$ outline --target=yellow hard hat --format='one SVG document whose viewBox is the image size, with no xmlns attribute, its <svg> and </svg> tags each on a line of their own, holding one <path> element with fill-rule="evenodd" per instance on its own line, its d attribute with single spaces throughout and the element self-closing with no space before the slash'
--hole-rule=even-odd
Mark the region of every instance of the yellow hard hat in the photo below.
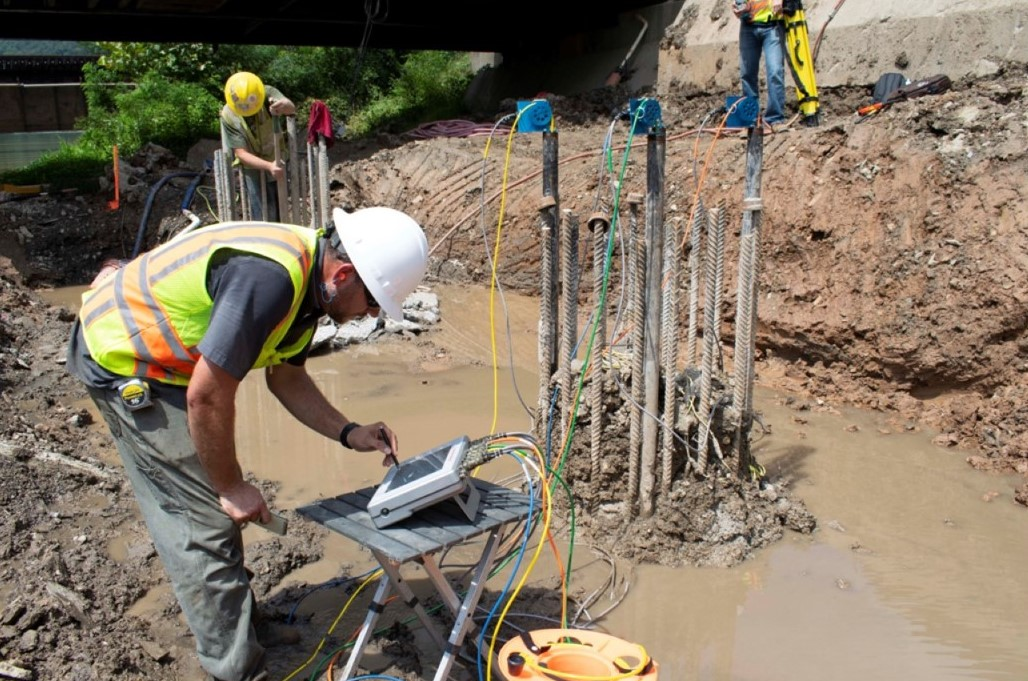
<svg viewBox="0 0 1028 681">
<path fill-rule="evenodd" d="M 240 116 L 250 116 L 258 112 L 264 104 L 265 98 L 265 88 L 259 77 L 252 73 L 246 72 L 237 72 L 227 80 L 224 91 L 226 102 L 230 109 Z"/>
</svg>

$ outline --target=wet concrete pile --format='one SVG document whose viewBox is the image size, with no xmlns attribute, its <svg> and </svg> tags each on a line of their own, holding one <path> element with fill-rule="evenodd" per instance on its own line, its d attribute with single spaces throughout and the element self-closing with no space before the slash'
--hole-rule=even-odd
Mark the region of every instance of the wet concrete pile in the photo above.
<svg viewBox="0 0 1028 681">
<path fill-rule="evenodd" d="M 588 409 L 581 410 L 561 474 L 574 493 L 578 525 L 587 541 L 633 562 L 677 566 L 728 567 L 745 561 L 754 551 L 781 539 L 786 529 L 808 534 L 816 530 L 817 522 L 801 500 L 790 497 L 788 479 L 739 478 L 735 459 L 713 457 L 705 472 L 697 472 L 695 440 L 675 422 L 675 445 L 668 469 L 671 475 L 669 482 L 662 482 L 662 471 L 650 471 L 655 479 L 653 514 L 647 518 L 639 513 L 640 500 L 634 486 L 640 473 L 633 470 L 632 458 L 640 456 L 630 448 L 631 414 L 636 409 L 630 397 L 632 375 L 616 368 L 603 372 L 604 390 L 601 436 L 603 455 L 598 468 L 591 465 L 591 423 L 595 415 Z M 712 435 L 720 440 L 730 436 L 728 431 L 715 428 Z M 567 497 L 557 494 L 554 503 L 567 510 Z M 592 377 L 587 377 L 583 391 L 589 391 Z"/>
</svg>

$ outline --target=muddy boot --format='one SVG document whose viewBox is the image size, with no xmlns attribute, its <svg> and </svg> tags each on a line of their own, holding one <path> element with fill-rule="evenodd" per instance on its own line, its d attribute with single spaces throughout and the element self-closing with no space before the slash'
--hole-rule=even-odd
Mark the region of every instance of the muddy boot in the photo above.
<svg viewBox="0 0 1028 681">
<path fill-rule="evenodd" d="M 299 642 L 301 638 L 299 630 L 293 627 L 279 623 L 273 622 L 265 619 L 254 624 L 257 639 L 260 644 L 266 648 L 289 645 L 293 645 Z"/>
</svg>

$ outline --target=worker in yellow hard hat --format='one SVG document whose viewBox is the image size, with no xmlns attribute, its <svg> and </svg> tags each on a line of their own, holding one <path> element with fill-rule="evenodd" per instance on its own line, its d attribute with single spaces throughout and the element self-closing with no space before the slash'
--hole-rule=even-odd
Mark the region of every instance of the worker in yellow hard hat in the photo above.
<svg viewBox="0 0 1028 681">
<path fill-rule="evenodd" d="M 235 162 L 243 167 L 244 182 L 250 206 L 250 217 L 254 220 L 279 221 L 276 182 L 286 182 L 285 166 L 276 162 L 275 137 L 272 117 L 294 115 L 296 106 L 276 88 L 263 83 L 259 77 L 249 72 L 237 72 L 227 80 L 224 91 L 226 103 L 220 114 L 223 145 L 234 152 Z M 284 150 L 279 148 L 280 156 L 284 158 Z"/>
</svg>

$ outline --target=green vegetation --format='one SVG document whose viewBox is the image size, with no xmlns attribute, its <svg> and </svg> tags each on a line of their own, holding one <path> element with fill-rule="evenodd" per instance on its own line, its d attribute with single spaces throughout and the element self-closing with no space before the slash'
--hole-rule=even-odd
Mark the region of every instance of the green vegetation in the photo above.
<svg viewBox="0 0 1028 681">
<path fill-rule="evenodd" d="M 51 191 L 72 187 L 89 191 L 110 165 L 115 144 L 121 156 L 130 156 L 148 143 L 165 146 L 181 157 L 199 140 L 219 137 L 218 115 L 223 102 L 223 86 L 228 75 L 240 70 L 252 71 L 296 102 L 298 124 L 305 125 L 313 101 L 324 101 L 336 120 L 344 122 L 348 136 L 361 137 L 383 131 L 399 133 L 431 120 L 457 116 L 462 112 L 462 97 L 471 78 L 469 59 L 465 53 L 380 50 L 361 52 L 353 48 L 137 43 L 94 43 L 100 58 L 83 68 L 87 115 L 76 124 L 84 133 L 78 142 L 45 155 L 27 167 L 0 174 L 0 182 L 51 185 Z"/>
<path fill-rule="evenodd" d="M 351 135 L 362 136 L 383 129 L 394 132 L 408 130 L 422 122 L 452 117 L 460 113 L 462 98 L 470 79 L 470 58 L 465 54 L 457 55 L 441 52 L 415 52 L 407 55 L 397 76 L 391 83 L 387 92 L 353 115 L 349 122 Z"/>
</svg>

